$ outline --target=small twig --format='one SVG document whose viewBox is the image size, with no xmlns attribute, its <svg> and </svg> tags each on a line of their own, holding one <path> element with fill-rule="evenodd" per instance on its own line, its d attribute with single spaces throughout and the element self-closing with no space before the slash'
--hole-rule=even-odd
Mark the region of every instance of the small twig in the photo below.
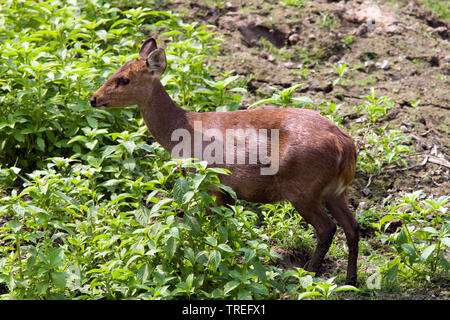
<svg viewBox="0 0 450 320">
<path fill-rule="evenodd" d="M 437 186 L 439 187 L 443 185 L 438 183 L 432 178 L 434 177 L 430 177 L 432 182 Z"/>
<path fill-rule="evenodd" d="M 393 197 L 391 193 L 390 195 L 383 199 L 380 204 L 381 207 L 384 207 L 387 202 Z"/>
<path fill-rule="evenodd" d="M 429 157 L 428 154 L 427 156 L 425 156 L 424 160 L 417 166 L 425 166 L 428 161 Z"/>
<path fill-rule="evenodd" d="M 364 189 L 368 188 L 370 185 L 372 181 L 373 175 L 372 173 L 369 177 L 368 183 L 367 184 Z"/>
<path fill-rule="evenodd" d="M 435 156 L 429 156 L 429 157 L 428 161 L 432 163 L 447 167 L 448 168 L 450 168 L 450 162 L 443 158 L 433 157 Z"/>
</svg>

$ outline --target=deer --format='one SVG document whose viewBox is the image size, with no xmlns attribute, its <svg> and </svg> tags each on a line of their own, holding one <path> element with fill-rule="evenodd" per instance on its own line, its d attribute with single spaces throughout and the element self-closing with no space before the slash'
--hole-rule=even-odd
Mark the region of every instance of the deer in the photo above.
<svg viewBox="0 0 450 320">
<path fill-rule="evenodd" d="M 228 169 L 231 174 L 220 176 L 221 183 L 233 189 L 237 199 L 258 203 L 274 203 L 288 200 L 305 221 L 314 227 L 317 243 L 310 259 L 303 268 L 320 276 L 322 263 L 335 235 L 337 227 L 333 219 L 343 228 L 348 248 L 346 283 L 350 285 L 357 285 L 357 266 L 359 235 L 359 226 L 348 205 L 347 190 L 354 177 L 357 157 L 356 147 L 350 135 L 316 111 L 305 108 L 260 108 L 223 112 L 195 112 L 184 109 L 176 104 L 171 98 L 160 81 L 161 76 L 167 68 L 165 50 L 158 48 L 155 38 L 149 38 L 142 43 L 138 58 L 128 61 L 109 77 L 90 98 L 91 107 L 106 109 L 137 105 L 149 132 L 158 143 L 169 152 L 180 142 L 173 139 L 173 132 L 181 128 L 193 136 L 198 133 L 200 122 L 202 133 L 213 129 L 225 136 L 225 130 L 238 128 L 276 130 L 278 134 L 278 148 L 270 154 L 269 161 L 278 161 L 278 169 L 275 173 L 263 175 L 260 170 L 264 164 L 226 163 L 219 166 Z M 228 193 L 211 190 L 217 206 L 233 204 L 233 199 Z M 222 152 L 227 156 L 236 146 L 236 140 L 249 138 L 237 135 L 234 145 L 225 143 Z M 194 159 L 194 150 L 181 156 Z M 249 148 L 249 143 L 245 142 L 245 148 Z"/>
</svg>

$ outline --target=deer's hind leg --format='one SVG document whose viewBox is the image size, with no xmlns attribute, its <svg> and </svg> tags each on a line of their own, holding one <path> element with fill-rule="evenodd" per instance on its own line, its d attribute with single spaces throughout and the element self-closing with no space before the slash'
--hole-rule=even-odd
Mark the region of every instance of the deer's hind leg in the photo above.
<svg viewBox="0 0 450 320">
<path fill-rule="evenodd" d="M 349 209 L 345 192 L 344 192 L 338 196 L 327 196 L 324 201 L 327 209 L 337 222 L 343 229 L 345 233 L 348 247 L 349 249 L 348 257 L 347 276 L 346 280 L 347 284 L 356 285 L 357 279 L 357 259 L 358 253 L 359 231 L 359 226 L 355 218 Z"/>
<path fill-rule="evenodd" d="M 308 271 L 315 272 L 318 276 L 320 273 L 320 268 L 324 258 L 332 242 L 336 229 L 336 225 L 325 213 L 320 201 L 315 200 L 307 202 L 298 200 L 291 202 L 299 213 L 307 222 L 313 226 L 316 232 L 317 240 L 317 246 L 310 260 L 305 267 Z"/>
</svg>

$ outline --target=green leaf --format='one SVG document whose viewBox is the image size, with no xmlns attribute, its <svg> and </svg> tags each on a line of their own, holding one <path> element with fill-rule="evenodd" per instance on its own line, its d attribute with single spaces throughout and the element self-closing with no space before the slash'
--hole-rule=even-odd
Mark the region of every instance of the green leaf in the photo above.
<svg viewBox="0 0 450 320">
<path fill-rule="evenodd" d="M 195 215 L 187 214 L 185 213 L 183 218 L 184 222 L 185 223 L 192 229 L 193 235 L 197 236 L 200 235 L 201 228 L 201 224 L 198 217 Z"/>
<path fill-rule="evenodd" d="M 386 224 L 385 223 L 389 221 L 397 218 L 397 216 L 389 214 L 384 216 L 380 219 L 379 223 L 381 227 L 382 225 Z"/>
<path fill-rule="evenodd" d="M 238 250 L 244 252 L 244 264 L 247 263 L 256 256 L 256 251 L 255 249 L 247 248 L 242 248 Z"/>
<path fill-rule="evenodd" d="M 340 286 L 333 290 L 334 292 L 345 291 L 360 291 L 359 289 L 353 286 L 349 285 L 342 285 L 344 286 Z"/>
<path fill-rule="evenodd" d="M 199 187 L 205 179 L 206 177 L 206 175 L 202 174 L 198 174 L 192 179 L 193 183 L 193 187 L 196 192 L 199 188 Z"/>
<path fill-rule="evenodd" d="M 47 255 L 48 261 L 50 266 L 54 268 L 59 267 L 64 265 L 63 261 L 64 257 L 64 248 L 60 247 L 58 248 L 48 248 Z"/>
<path fill-rule="evenodd" d="M 0 274 L 0 279 L 3 279 L 3 281 L 0 281 L 0 283 L 3 282 L 5 282 L 8 287 L 9 290 L 12 291 L 14 290 L 16 286 L 16 282 L 13 276 L 12 275 Z"/>
<path fill-rule="evenodd" d="M 220 168 L 208 168 L 207 171 L 210 172 L 218 174 L 229 175 L 230 173 L 230 171 L 226 169 Z"/>
<path fill-rule="evenodd" d="M 217 239 L 213 237 L 210 236 L 205 238 L 205 242 L 209 245 L 213 247 L 216 247 L 217 245 Z"/>
<path fill-rule="evenodd" d="M 268 295 L 268 290 L 263 284 L 254 282 L 249 285 L 249 289 L 254 293 L 258 295 L 263 296 L 263 297 Z"/>
<path fill-rule="evenodd" d="M 254 266 L 254 272 L 262 282 L 266 282 L 267 280 L 266 271 L 260 262 L 257 261 L 257 259 L 254 259 L 253 263 L 252 261 L 252 265 Z"/>
<path fill-rule="evenodd" d="M 169 258 L 171 258 L 174 256 L 177 246 L 177 242 L 178 242 L 172 235 L 166 242 L 166 243 L 163 248 L 164 251 L 164 253 L 165 251 Z"/>
<path fill-rule="evenodd" d="M 433 252 L 435 250 L 436 246 L 436 244 L 433 244 L 431 245 L 426 248 L 425 249 L 422 253 L 421 256 L 425 262 Z"/>
<path fill-rule="evenodd" d="M 45 151 L 45 142 L 43 138 L 42 137 L 38 137 L 36 143 L 39 150 L 44 151 Z"/>
<path fill-rule="evenodd" d="M 120 144 L 122 144 L 130 155 L 133 153 L 136 148 L 136 145 L 134 141 L 124 141 Z"/>
<path fill-rule="evenodd" d="M 244 289 L 240 289 L 238 292 L 238 296 L 237 299 L 240 300 L 252 300 L 252 296 L 250 292 L 249 291 Z"/>
<path fill-rule="evenodd" d="M 195 263 L 195 254 L 194 250 L 190 247 L 185 247 L 184 250 L 184 254 L 185 258 L 189 260 L 192 264 Z"/>
<path fill-rule="evenodd" d="M 219 225 L 217 230 L 218 232 L 218 238 L 221 243 L 227 242 L 228 238 L 228 230 L 226 226 Z"/>
<path fill-rule="evenodd" d="M 208 262 L 211 267 L 214 270 L 212 271 L 216 271 L 221 261 L 221 256 L 220 251 L 216 250 L 214 250 L 210 253 L 209 257 L 209 261 Z"/>
<path fill-rule="evenodd" d="M 24 141 L 25 143 L 25 136 L 19 132 L 15 132 L 14 136 L 16 140 L 23 143 Z"/>
<path fill-rule="evenodd" d="M 150 210 L 141 204 L 140 204 L 138 208 L 136 209 L 135 214 L 136 221 L 140 224 L 144 226 L 148 225 L 148 224 L 150 221 Z"/>
<path fill-rule="evenodd" d="M 81 135 L 77 136 L 73 138 L 70 140 L 69 140 L 68 144 L 71 144 L 77 141 L 86 139 L 86 137 L 84 136 L 79 136 Z"/>
<path fill-rule="evenodd" d="M 190 203 L 190 202 L 195 195 L 196 194 L 192 191 L 187 191 L 189 192 L 186 192 L 183 196 L 182 204 L 186 204 Z"/>
<path fill-rule="evenodd" d="M 128 170 L 133 172 L 136 167 L 136 163 L 134 158 L 128 158 L 123 161 L 123 167 Z"/>
<path fill-rule="evenodd" d="M 129 270 L 125 269 L 115 269 L 111 274 L 111 275 L 113 279 L 122 280 L 122 281 L 126 280 L 134 275 L 134 273 Z"/>
<path fill-rule="evenodd" d="M 396 240 L 397 244 L 401 246 L 406 243 L 408 243 L 408 238 L 406 233 L 403 227 L 402 229 L 398 235 L 397 236 Z"/>
<path fill-rule="evenodd" d="M 311 286 L 312 286 L 313 282 L 313 277 L 310 275 L 307 275 L 303 276 L 298 279 L 299 283 L 302 287 L 302 288 L 306 289 Z"/>
<path fill-rule="evenodd" d="M 186 179 L 182 178 L 180 178 L 176 180 L 176 181 L 173 188 L 173 195 L 175 202 L 180 203 L 178 204 L 183 204 L 183 198 L 184 194 L 188 192 L 190 188 L 188 183 Z"/>
<path fill-rule="evenodd" d="M 298 295 L 297 299 L 300 300 L 313 296 L 322 296 L 322 294 L 321 293 L 316 291 L 311 291 L 313 292 L 304 292 Z"/>
<path fill-rule="evenodd" d="M 217 248 L 223 251 L 228 253 L 232 253 L 234 252 L 232 248 L 228 245 L 223 243 L 217 246 Z"/>
<path fill-rule="evenodd" d="M 106 42 L 107 41 L 107 37 L 108 33 L 104 30 L 98 30 L 97 32 L 96 30 L 96 35 L 101 39 Z"/>
<path fill-rule="evenodd" d="M 424 227 L 426 228 L 422 228 L 421 230 L 428 233 L 433 234 L 439 234 L 439 230 L 438 232 L 435 228 L 431 227 Z"/>
<path fill-rule="evenodd" d="M 410 257 L 414 257 L 416 256 L 416 252 L 415 249 L 413 245 L 409 243 L 403 243 L 401 246 L 401 247 Z"/>
<path fill-rule="evenodd" d="M 441 243 L 448 247 L 450 247 L 450 238 L 446 237 L 445 237 L 441 239 Z"/>
<path fill-rule="evenodd" d="M 227 282 L 224 287 L 224 295 L 228 294 L 228 293 L 236 288 L 240 285 L 240 282 L 238 281 L 233 280 L 228 282 Z"/>
<path fill-rule="evenodd" d="M 386 274 L 386 275 L 385 279 L 389 282 L 392 282 L 395 278 L 398 272 L 399 264 L 400 263 L 396 263 L 395 265 L 390 268 L 389 269 Z"/>
<path fill-rule="evenodd" d="M 237 199 L 237 196 L 235 192 L 231 187 L 218 183 L 219 184 L 216 184 L 218 187 L 230 194 L 230 195 L 233 199 Z"/>
<path fill-rule="evenodd" d="M 91 128 L 96 129 L 98 128 L 98 123 L 97 119 L 89 116 L 86 116 L 86 119 L 88 123 Z"/>
<path fill-rule="evenodd" d="M 186 284 L 188 291 L 191 287 L 192 288 L 194 278 L 194 274 L 191 273 L 186 279 Z"/>
<path fill-rule="evenodd" d="M 174 200 L 170 198 L 166 198 L 158 201 L 151 209 L 151 214 L 156 213 L 160 208 L 168 203 L 173 201 Z"/>
<path fill-rule="evenodd" d="M 17 217 L 23 218 L 25 214 L 26 210 L 27 209 L 23 206 L 17 204 L 13 204 L 12 207 L 13 211 L 19 216 Z"/>
<path fill-rule="evenodd" d="M 17 233 L 22 227 L 22 223 L 18 221 L 14 220 L 10 220 L 7 224 L 7 226 L 11 228 L 11 230 L 13 233 Z"/>
<path fill-rule="evenodd" d="M 85 145 L 88 149 L 93 150 L 96 146 L 98 144 L 98 140 L 94 139 L 94 140 L 89 141 L 85 143 Z"/>
<path fill-rule="evenodd" d="M 50 285 L 48 282 L 48 281 L 43 283 L 43 282 L 36 284 L 37 293 L 42 296 L 43 295 L 45 295 L 47 291 L 50 286 Z"/>
<path fill-rule="evenodd" d="M 51 277 L 55 285 L 58 289 L 62 291 L 65 289 L 66 285 L 66 280 L 68 276 L 68 274 L 64 272 L 51 272 Z"/>
</svg>

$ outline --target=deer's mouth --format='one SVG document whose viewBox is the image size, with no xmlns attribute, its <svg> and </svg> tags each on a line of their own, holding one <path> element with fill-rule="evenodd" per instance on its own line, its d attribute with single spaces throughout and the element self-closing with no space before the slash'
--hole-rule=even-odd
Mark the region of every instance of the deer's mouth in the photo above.
<svg viewBox="0 0 450 320">
<path fill-rule="evenodd" d="M 107 104 L 98 104 L 97 98 L 94 96 L 90 99 L 90 103 L 92 107 L 100 109 L 105 109 L 107 106 Z"/>
</svg>

